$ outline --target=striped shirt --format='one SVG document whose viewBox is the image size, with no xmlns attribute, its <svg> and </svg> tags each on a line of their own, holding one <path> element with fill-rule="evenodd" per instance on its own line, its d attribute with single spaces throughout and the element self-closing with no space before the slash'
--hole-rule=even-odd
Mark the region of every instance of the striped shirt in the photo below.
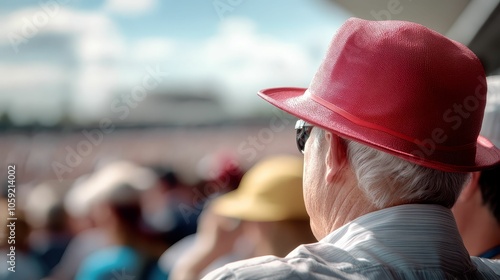
<svg viewBox="0 0 500 280">
<path fill-rule="evenodd" d="M 364 215 L 334 231 L 319 242 L 300 246 L 283 258 L 265 256 L 237 262 L 229 264 L 210 273 L 203 279 L 369 279 L 500 279 L 500 261 L 487 260 L 469 256 L 463 244 L 450 209 L 436 205 L 422 205 L 412 204 L 388 208 Z"/>
</svg>

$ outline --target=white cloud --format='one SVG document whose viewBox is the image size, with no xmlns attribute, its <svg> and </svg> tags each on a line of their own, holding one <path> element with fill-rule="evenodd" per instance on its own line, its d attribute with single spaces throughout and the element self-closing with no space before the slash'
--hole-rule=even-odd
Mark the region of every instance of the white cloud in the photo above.
<svg viewBox="0 0 500 280">
<path fill-rule="evenodd" d="M 24 65 L 14 64 L 12 65 L 0 65 L 0 77 L 8 77 L 8 79 L 0 79 L 0 90 L 3 94 L 0 97 L 0 104 L 3 104 L 3 108 L 16 123 L 22 124 L 29 123 L 35 120 L 43 124 L 51 124 L 56 123 L 63 113 L 62 108 L 63 103 L 62 95 L 68 80 L 68 74 L 62 69 L 49 64 L 44 64 Z"/>
<path fill-rule="evenodd" d="M 132 58 L 136 61 L 144 63 L 154 63 L 165 60 L 173 56 L 176 50 L 177 46 L 175 41 L 164 38 L 158 37 L 152 37 L 139 40 L 132 48 Z"/>
<path fill-rule="evenodd" d="M 49 102 L 41 102 L 38 107 L 29 100 L 21 101 L 15 96 L 23 95 L 44 96 L 48 100 L 57 100 L 49 103 L 51 107 L 55 104 L 70 106 L 69 110 L 82 118 L 97 118 L 102 111 L 108 108 L 103 104 L 111 98 L 112 90 L 118 86 L 117 74 L 125 52 L 125 46 L 122 39 L 113 22 L 103 12 L 83 12 L 71 10 L 61 6 L 53 9 L 54 13 L 49 13 L 41 7 L 21 10 L 11 14 L 0 22 L 0 29 L 5 36 L 0 37 L 0 45 L 12 46 L 8 36 L 14 34 L 26 40 L 17 45 L 18 52 L 10 54 L 15 58 L 19 58 L 16 65 L 0 65 L 4 71 L 17 73 L 10 79 L 0 82 L 0 90 L 5 96 L 10 96 L 12 111 L 21 113 L 13 113 L 20 122 L 39 120 L 39 116 L 47 113 L 47 108 L 42 105 Z M 62 47 L 50 45 L 54 35 L 71 47 L 70 53 L 62 54 L 68 56 L 58 61 L 41 58 L 57 56 Z M 31 60 L 22 60 L 26 54 L 37 57 L 41 60 L 36 64 Z M 36 19 L 41 17 L 44 12 L 48 20 L 42 25 Z M 37 90 L 28 90 L 25 85 L 33 85 Z"/>
<path fill-rule="evenodd" d="M 0 64 L 0 77 L 5 77 L 0 80 L 0 88 L 4 93 L 13 90 L 13 91 L 21 89 L 34 88 L 39 88 L 47 85 L 48 84 L 60 84 L 66 80 L 68 76 L 64 70 L 53 65 L 47 64 L 32 64 L 28 65 L 24 64 Z M 29 83 L 25 82 L 29 79 Z"/>
<path fill-rule="evenodd" d="M 281 41 L 269 36 L 258 34 L 255 30 L 253 23 L 251 21 L 242 19 L 231 19 L 223 22 L 217 35 L 200 47 L 200 55 L 215 73 L 219 71 L 224 74 L 221 77 L 228 77 L 228 83 L 235 85 L 246 86 L 257 85 L 270 82 L 274 84 L 280 82 L 302 84 L 312 78 L 306 76 L 313 63 L 305 49 L 294 44 Z"/>
<path fill-rule="evenodd" d="M 136 15 L 143 14 L 154 9 L 157 4 L 157 0 L 107 0 L 104 5 L 104 9 L 108 11 L 120 14 L 129 15 Z"/>
<path fill-rule="evenodd" d="M 307 86 L 319 64 L 318 58 L 311 56 L 310 52 L 302 46 L 292 43 L 284 42 L 257 32 L 254 23 L 250 20 L 238 18 L 230 18 L 221 22 L 218 33 L 204 43 L 191 48 L 191 55 L 184 58 L 183 65 L 179 65 L 178 71 L 185 71 L 186 78 L 201 77 L 208 77 L 224 85 L 227 90 L 223 94 L 223 98 L 234 112 L 244 112 L 259 101 L 255 94 L 259 89 L 276 86 Z"/>
<path fill-rule="evenodd" d="M 24 48 L 38 48 L 30 43 L 31 40 L 54 34 L 66 36 L 68 41 L 73 41 L 79 59 L 88 60 L 102 59 L 105 56 L 118 56 L 123 55 L 123 44 L 121 41 L 120 35 L 113 22 L 109 17 L 102 13 L 90 12 L 81 12 L 59 7 L 55 13 L 48 13 L 40 7 L 20 10 L 12 13 L 0 22 L 0 30 L 4 30 L 0 34 L 0 45 L 12 45 L 11 39 L 16 37 L 22 39 L 16 47 L 18 50 L 17 54 L 22 56 Z M 41 15 L 48 19 L 40 22 Z"/>
<path fill-rule="evenodd" d="M 314 55 L 305 47 L 294 43 L 281 41 L 273 37 L 264 35 L 258 32 L 254 23 L 248 19 L 238 18 L 229 18 L 221 22 L 216 34 L 204 41 L 198 42 L 185 41 L 154 37 L 143 39 L 131 45 L 128 56 L 134 66 L 126 69 L 126 83 L 132 84 L 136 83 L 144 69 L 145 64 L 160 65 L 161 69 L 173 74 L 167 83 L 171 83 L 192 88 L 199 88 L 204 86 L 213 86 L 220 91 L 219 95 L 227 105 L 228 109 L 237 114 L 250 112 L 260 100 L 255 94 L 259 89 L 276 86 L 307 86 L 319 64 L 321 57 Z"/>
</svg>

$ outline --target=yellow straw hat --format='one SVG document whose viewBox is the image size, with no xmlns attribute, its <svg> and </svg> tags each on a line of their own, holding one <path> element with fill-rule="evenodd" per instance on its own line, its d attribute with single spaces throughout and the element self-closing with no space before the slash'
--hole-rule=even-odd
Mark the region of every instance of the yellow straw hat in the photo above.
<svg viewBox="0 0 500 280">
<path fill-rule="evenodd" d="M 302 183 L 303 159 L 291 156 L 276 156 L 262 161 L 257 164 L 244 175 L 238 189 L 221 196 L 212 202 L 212 210 L 218 215 L 250 221 L 273 221 L 296 220 L 309 220 L 305 207 L 303 199 Z"/>
</svg>

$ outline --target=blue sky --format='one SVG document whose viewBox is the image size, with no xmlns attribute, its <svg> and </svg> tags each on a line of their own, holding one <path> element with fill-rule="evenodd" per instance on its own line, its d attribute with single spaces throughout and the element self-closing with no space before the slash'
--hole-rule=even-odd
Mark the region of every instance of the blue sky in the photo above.
<svg viewBox="0 0 500 280">
<path fill-rule="evenodd" d="M 234 114 L 248 113 L 261 104 L 255 94 L 258 89 L 273 86 L 306 86 L 317 68 L 334 32 L 350 15 L 325 0 L 231 0 L 209 1 L 110 0 L 104 1 L 62 0 L 22 1 L 3 2 L 0 6 L 0 112 L 7 112 L 12 119 L 21 124 L 35 121 L 45 124 L 55 123 L 64 113 L 69 113 L 75 121 L 86 122 L 97 120 L 108 113 L 110 103 L 116 95 L 129 91 L 142 82 L 149 68 L 169 74 L 154 91 L 169 93 L 169 88 L 182 87 L 202 88 L 208 84 L 216 86 L 217 94 Z"/>
</svg>

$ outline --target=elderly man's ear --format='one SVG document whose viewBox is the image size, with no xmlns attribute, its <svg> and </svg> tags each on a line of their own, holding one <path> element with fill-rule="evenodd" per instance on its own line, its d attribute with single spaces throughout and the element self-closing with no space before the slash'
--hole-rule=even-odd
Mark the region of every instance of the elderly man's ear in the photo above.
<svg viewBox="0 0 500 280">
<path fill-rule="evenodd" d="M 334 176 L 347 164 L 347 147 L 345 141 L 337 135 L 331 133 L 327 131 L 325 134 L 326 144 L 326 156 L 325 160 L 326 172 L 326 181 L 330 183 L 334 180 Z"/>
<path fill-rule="evenodd" d="M 479 189 L 479 180 L 481 172 L 472 172 L 470 181 L 463 187 L 463 189 L 458 198 L 458 201 L 463 202 L 469 201 Z"/>
</svg>

